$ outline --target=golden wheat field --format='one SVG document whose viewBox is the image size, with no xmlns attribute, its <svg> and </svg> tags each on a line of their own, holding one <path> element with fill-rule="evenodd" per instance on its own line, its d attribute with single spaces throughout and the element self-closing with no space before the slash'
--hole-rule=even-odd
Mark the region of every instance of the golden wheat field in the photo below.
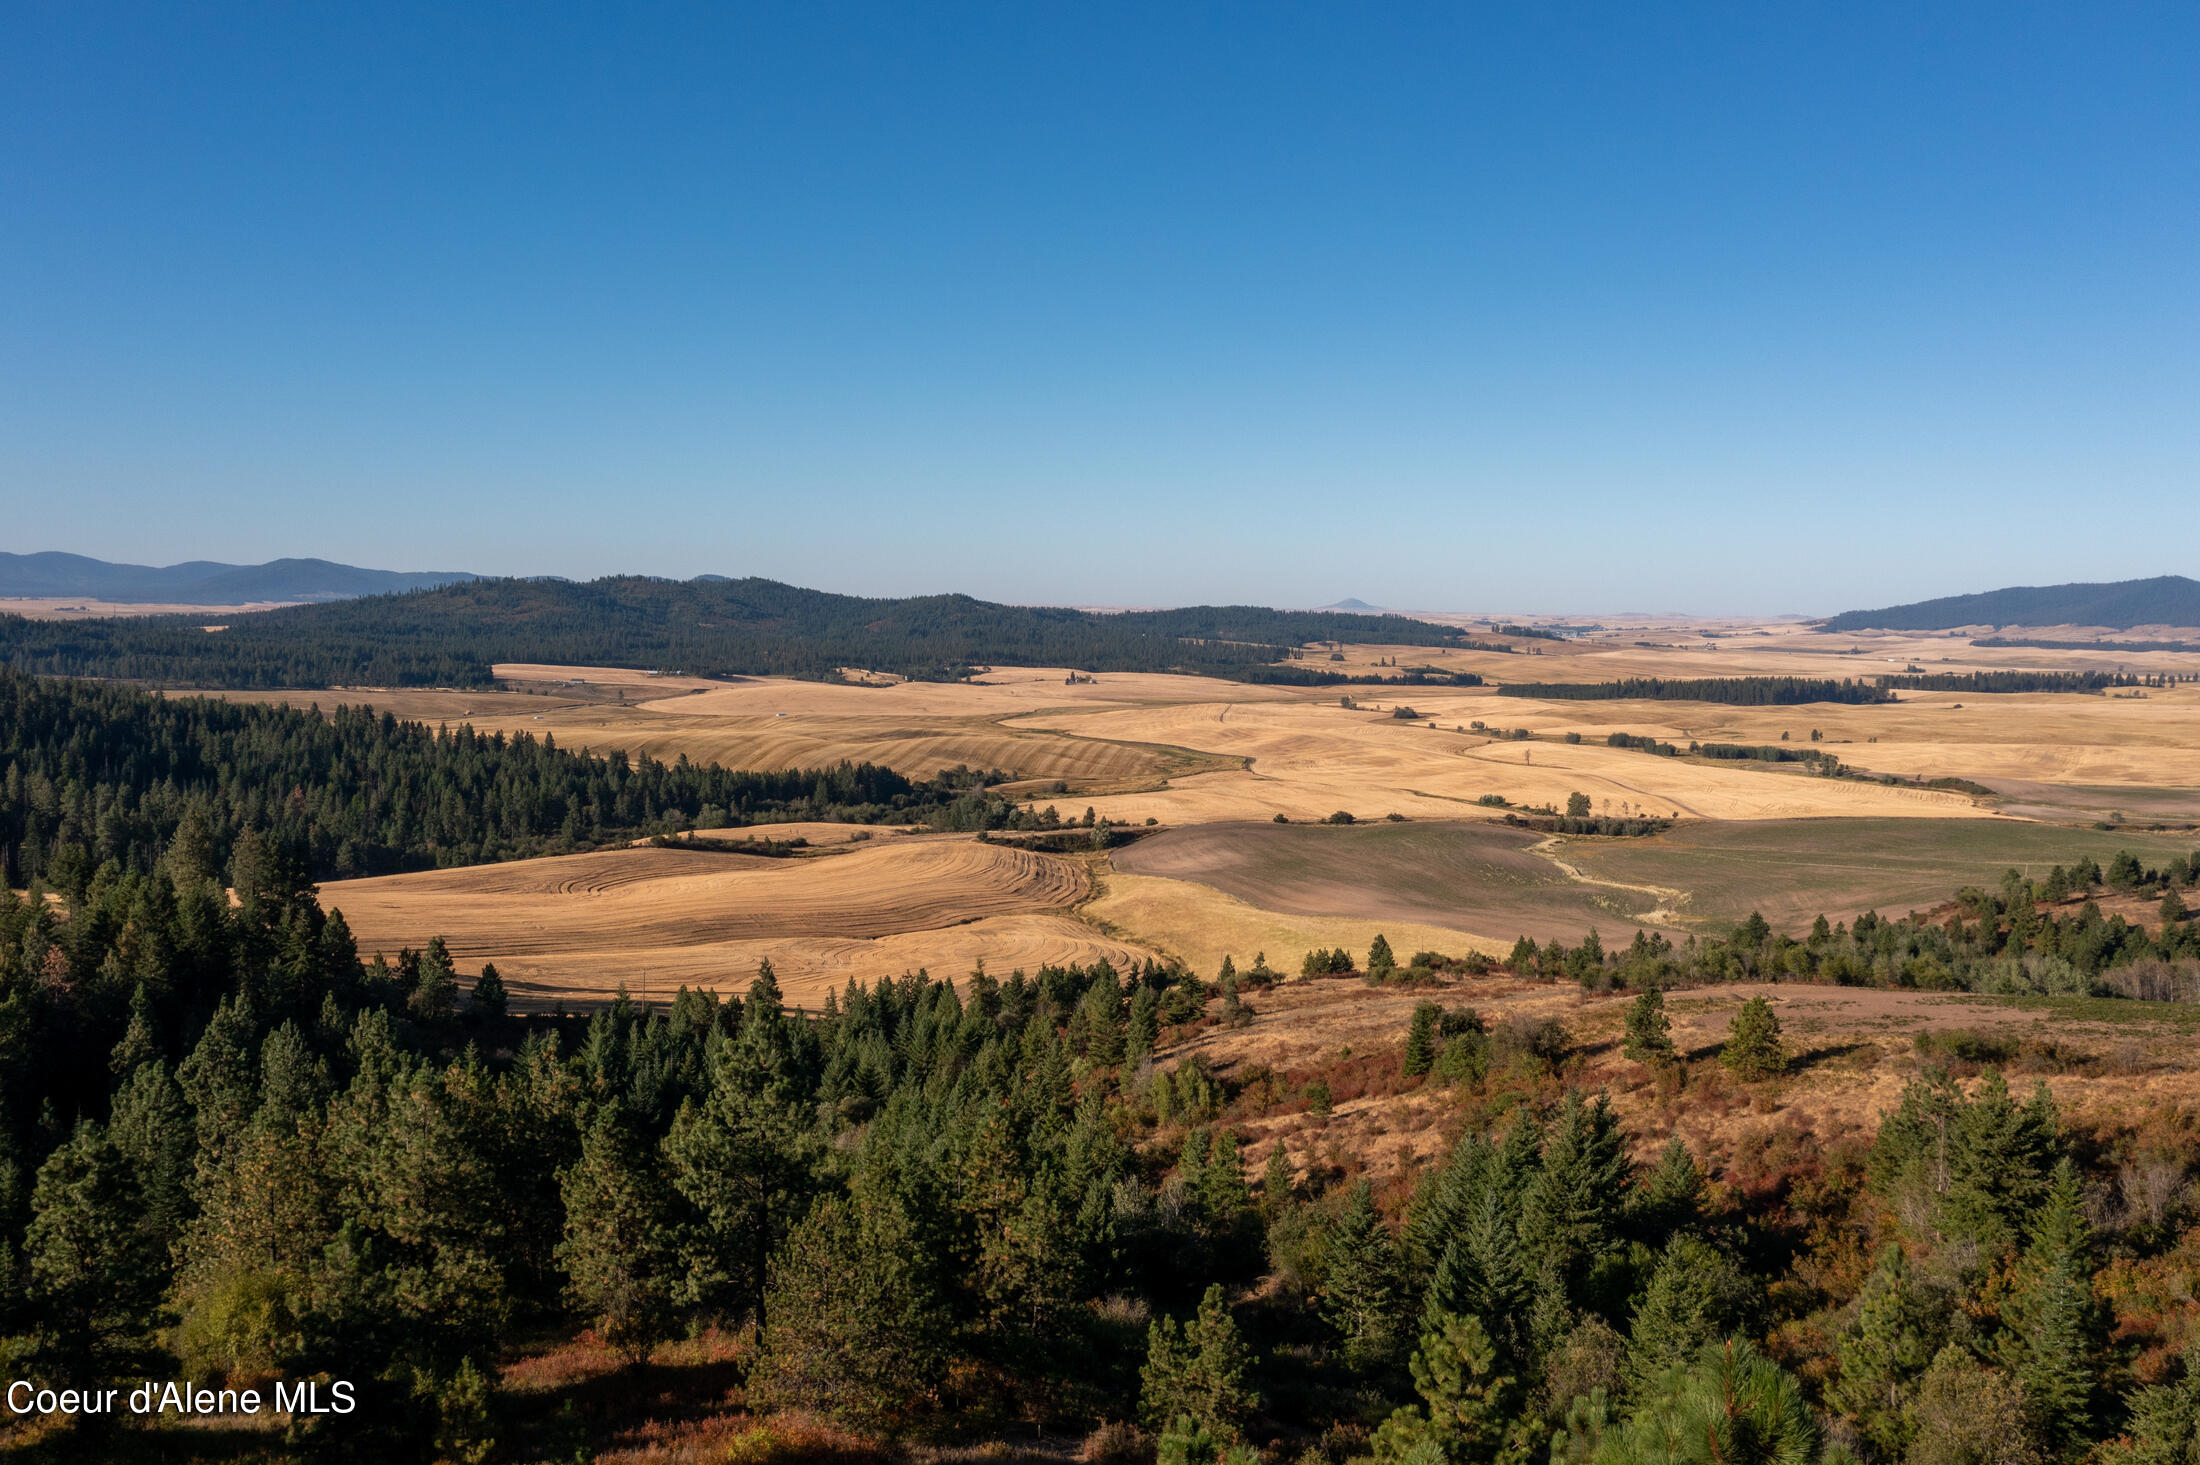
<svg viewBox="0 0 2200 1465">
<path fill-rule="evenodd" d="M 1209 679 L 1161 675 L 1107 675 L 1071 683 L 1064 668 L 1021 668 L 995 671 L 963 683 L 824 684 L 779 678 L 709 681 L 610 668 L 501 664 L 494 669 L 507 690 L 469 691 L 359 689 L 312 693 L 224 692 L 235 699 L 330 705 L 359 701 L 404 718 L 555 738 L 560 745 L 769 770 L 869 761 L 924 779 L 956 766 L 1003 771 L 1041 786 L 1064 780 L 1097 790 L 1154 786 L 1174 776 L 1234 766 L 1232 760 L 1185 748 L 1003 725 L 1006 719 L 1044 707 L 1150 705 L 1213 695 L 1218 684 Z M 1289 691 L 1243 687 L 1248 698 L 1288 700 Z"/>
<path fill-rule="evenodd" d="M 867 759 L 919 777 L 959 765 L 1010 773 L 1013 792 L 1088 800 L 1108 818 L 1176 823 L 1270 817 L 1474 816 L 1487 794 L 1519 804 L 1560 804 L 1579 791 L 1604 810 L 1709 818 L 1964 817 L 1990 812 L 1959 793 L 1820 779 L 1786 768 L 1660 759 L 1601 745 L 1615 731 L 1674 741 L 1806 742 L 1815 728 L 1844 763 L 1875 774 L 2008 782 L 2006 811 L 2090 820 L 2128 804 L 2133 817 L 2170 817 L 2200 781 L 2200 687 L 2182 686 L 2135 696 L 1903 694 L 1895 705 L 1737 708 L 1705 703 L 1548 701 L 1498 696 L 1492 688 L 1288 689 L 1152 673 L 1070 681 L 1063 668 L 999 668 L 966 683 L 822 684 L 767 678 L 715 682 L 610 668 L 506 664 L 495 669 L 510 691 L 356 691 L 319 696 L 369 701 L 398 715 L 555 736 L 563 744 L 772 769 Z M 1512 639 L 1535 656 L 1344 645 L 1340 664 L 1311 649 L 1305 665 L 1365 673 L 1384 661 L 1474 670 L 1495 680 L 1606 680 L 1625 676 L 1870 675 L 1914 664 L 1934 670 L 2131 665 L 2151 671 L 2200 663 L 2193 654 L 2145 653 L 2110 661 L 2090 652 L 1978 647 L 1944 636 L 1829 637 L 1788 623 L 1691 622 L 1684 627 L 1643 626 L 1561 642 Z M 1535 733 L 1537 742 L 1494 741 L 1467 731 L 1474 722 Z"/>
<path fill-rule="evenodd" d="M 1173 704 L 1072 713 L 1048 712 L 1020 718 L 1012 726 L 1075 731 L 1089 737 L 1185 745 L 1246 759 L 1246 768 L 1172 779 L 1168 787 L 1093 800 L 1100 815 L 1121 820 L 1178 823 L 1264 818 L 1279 812 L 1294 820 L 1322 818 L 1341 810 L 1366 820 L 1394 813 L 1419 818 L 1474 817 L 1485 794 L 1520 804 L 1563 804 L 1577 790 L 1618 812 L 1701 818 L 1958 817 L 1986 814 L 1963 794 L 1818 778 L 1795 769 L 1664 759 L 1599 744 L 1501 741 L 1463 729 L 1478 719 L 1556 736 L 1593 704 L 1545 703 L 1450 689 L 1375 693 L 1354 687 L 1358 709 L 1303 698 L 1289 702 Z M 1402 704 L 1424 716 L 1402 721 L 1391 713 Z"/>
<path fill-rule="evenodd" d="M 2129 695 L 1904 693 L 1894 705 L 1742 708 L 1693 702 L 1544 700 L 1499 695 L 1494 686 L 1285 688 L 1152 673 L 1072 680 L 1066 668 L 999 668 L 962 683 L 921 683 L 857 674 L 860 684 L 657 676 L 618 668 L 499 665 L 500 690 L 292 693 L 296 701 L 360 700 L 410 718 L 553 736 L 563 745 L 771 769 L 871 760 L 921 778 L 958 765 L 1005 772 L 1012 797 L 1136 825 L 1360 819 L 1458 820 L 1501 817 L 1484 799 L 1560 807 L 1580 792 L 1597 814 L 1737 821 L 1828 819 L 2101 821 L 2200 818 L 2200 686 Z M 324 898 L 346 910 L 369 950 L 443 932 L 469 960 L 495 959 L 524 1001 L 585 1000 L 627 985 L 738 984 L 768 955 L 794 992 L 921 967 L 958 975 L 980 958 L 997 968 L 1165 953 L 1210 972 L 1224 954 L 1292 964 L 1311 945 L 1364 947 L 1378 928 L 1397 946 L 1460 952 L 1509 944 L 1516 931 L 1278 912 L 1247 890 L 1226 894 L 1197 879 L 1113 873 L 1090 903 L 1075 862 L 883 832 L 822 827 L 799 835 L 827 849 L 872 832 L 877 844 L 821 863 L 650 849 L 575 858 L 635 861 L 612 880 L 534 874 L 567 862 L 332 884 Z M 1307 649 L 1303 665 L 1360 672 L 1424 665 L 1513 681 L 1752 675 L 1861 676 L 1894 671 L 2115 666 L 2098 653 L 1978 647 L 1948 636 L 1828 637 L 1791 624 L 1649 620 L 1562 642 L 1509 638 L 1533 654 L 1355 646 Z M 1793 765 L 1664 758 L 1606 745 L 1607 736 L 1808 746 L 1872 774 L 1972 780 L 1994 795 L 1813 776 Z M 793 826 L 702 832 L 704 843 L 798 836 Z M 2200 657 L 2158 652 L 2124 659 L 2135 669 L 2174 669 Z M 1485 640 L 1487 623 L 1454 618 Z M 1526 728 L 1526 742 L 1488 735 Z"/>
<path fill-rule="evenodd" d="M 1307 950 L 1340 946 L 1363 954 L 1377 934 L 1383 934 L 1404 961 L 1415 951 L 1434 950 L 1456 957 L 1475 950 L 1502 956 L 1514 943 L 1445 926 L 1394 920 L 1285 913 L 1268 910 L 1197 881 L 1114 871 L 1103 876 L 1099 889 L 1080 913 L 1103 929 L 1183 962 L 1194 970 L 1211 976 L 1227 954 L 1241 968 L 1264 954 L 1273 967 L 1294 971 Z"/>
<path fill-rule="evenodd" d="M 1975 633 L 1886 632 L 1823 633 L 1804 623 L 1733 618 L 1602 618 L 1603 629 L 1558 640 L 1493 635 L 1491 618 L 1432 613 L 1424 619 L 1459 626 L 1474 641 L 1515 646 L 1517 654 L 1471 650 L 1433 650 L 1347 643 L 1305 650 L 1303 665 L 1360 674 L 1422 664 L 1440 671 L 1475 671 L 1495 681 L 1593 681 L 1632 677 L 1694 678 L 1774 675 L 1819 678 L 1866 677 L 1900 671 L 1910 663 L 1931 671 L 1984 669 L 2200 671 L 2200 636 L 2191 629 L 2156 627 L 2104 633 L 2114 639 L 2185 639 L 2195 648 L 2182 652 L 1972 646 Z M 2052 640 L 2087 639 L 2103 634 L 2091 628 L 2050 627 L 2025 630 L 2010 628 L 2008 633 Z"/>
<path fill-rule="evenodd" d="M 760 960 L 771 960 L 792 1003 L 817 1003 L 829 987 L 925 968 L 959 978 L 980 958 L 1002 970 L 1107 957 L 1121 965 L 1145 954 L 1063 913 L 1088 892 L 1088 876 L 1074 859 L 978 843 L 965 837 L 895 836 L 841 854 L 775 859 L 708 849 L 639 848 L 331 883 L 321 889 L 323 905 L 343 911 L 364 952 L 394 953 L 440 933 L 466 972 L 493 961 L 521 1006 L 603 999 L 620 989 L 669 993 L 680 984 L 730 991 L 747 986 Z"/>
</svg>

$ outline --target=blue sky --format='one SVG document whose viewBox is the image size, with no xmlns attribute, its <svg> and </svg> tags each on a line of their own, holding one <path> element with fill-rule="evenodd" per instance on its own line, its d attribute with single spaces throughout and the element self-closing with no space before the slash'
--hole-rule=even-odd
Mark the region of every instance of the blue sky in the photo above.
<svg viewBox="0 0 2200 1465">
<path fill-rule="evenodd" d="M 2200 9 L 2162 5 L 724 5 L 44 5 L 0 13 L 0 548 L 155 562 L 316 554 L 374 566 L 516 573 L 753 573 L 831 589 L 1106 604 L 1369 601 L 1414 608 L 1820 612 L 2010 584 L 2200 571 Z"/>
</svg>

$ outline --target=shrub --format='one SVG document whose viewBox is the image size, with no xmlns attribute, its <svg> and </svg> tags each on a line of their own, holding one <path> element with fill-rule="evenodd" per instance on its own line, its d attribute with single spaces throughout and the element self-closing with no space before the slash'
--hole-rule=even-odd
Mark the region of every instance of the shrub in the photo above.
<svg viewBox="0 0 2200 1465">
<path fill-rule="evenodd" d="M 1508 1062 L 1522 1060 L 1544 1071 L 1555 1071 L 1571 1044 L 1571 1035 L 1560 1020 L 1554 1017 L 1537 1018 L 1524 1015 L 1514 1015 L 1493 1035 L 1493 1046 L 1497 1055 Z"/>
<path fill-rule="evenodd" d="M 1977 1065 L 2005 1065 L 2014 1060 L 2021 1050 L 2021 1043 L 2014 1036 L 1987 1033 L 1974 1029 L 1952 1029 L 1941 1032 L 1920 1032 L 1914 1037 L 1913 1046 L 1919 1056 L 1928 1059 L 1938 1057 Z"/>
</svg>

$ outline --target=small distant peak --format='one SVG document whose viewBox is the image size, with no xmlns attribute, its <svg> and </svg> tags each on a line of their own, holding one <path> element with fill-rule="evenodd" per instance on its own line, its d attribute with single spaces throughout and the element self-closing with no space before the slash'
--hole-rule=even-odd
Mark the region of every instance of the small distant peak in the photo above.
<svg viewBox="0 0 2200 1465">
<path fill-rule="evenodd" d="M 1383 613 L 1387 608 L 1365 602 L 1355 597 L 1348 597 L 1339 601 L 1314 608 L 1319 611 L 1357 613 Z"/>
</svg>

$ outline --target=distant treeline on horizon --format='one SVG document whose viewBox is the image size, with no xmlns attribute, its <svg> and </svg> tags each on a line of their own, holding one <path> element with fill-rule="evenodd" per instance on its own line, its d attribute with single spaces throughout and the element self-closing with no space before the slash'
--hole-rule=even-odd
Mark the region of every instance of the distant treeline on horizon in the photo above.
<svg viewBox="0 0 2200 1465">
<path fill-rule="evenodd" d="M 622 666 L 703 676 L 775 675 L 824 680 L 850 666 L 943 682 L 995 664 L 1072 667 L 1089 672 L 1166 672 L 1326 685 L 1328 676 L 1274 665 L 1298 645 L 1321 641 L 1436 647 L 1461 645 L 1462 631 L 1402 616 L 1289 611 L 1241 605 L 1111 613 L 995 604 L 960 595 L 875 599 L 820 592 L 758 579 L 679 582 L 616 576 L 583 584 L 548 580 L 478 580 L 430 590 L 255 612 L 211 633 L 188 615 L 51 622 L 0 616 L 0 663 L 33 674 L 127 679 L 164 685 L 258 689 L 363 686 L 488 687 L 497 662 Z"/>
<path fill-rule="evenodd" d="M 1983 671 L 1959 673 L 1916 673 L 1880 676 L 1869 681 L 1775 677 L 1692 679 L 1633 678 L 1597 683 L 1512 683 L 1497 688 L 1499 695 L 1554 700 L 1630 700 L 1691 701 L 1740 706 L 1799 705 L 1817 703 L 1872 705 L 1893 702 L 1895 689 L 1990 694 L 2045 692 L 2099 692 L 2114 688 L 2160 687 L 2197 679 L 2191 675 L 2088 672 Z"/>
<path fill-rule="evenodd" d="M 1837 703 L 1864 705 L 1894 701 L 1891 691 L 1852 679 L 1809 679 L 1789 677 L 1745 677 L 1695 679 L 1633 678 L 1597 683 L 1513 683 L 1497 688 L 1499 695 L 1554 700 L 1635 700 L 1694 701 L 1743 706 Z"/>
</svg>

